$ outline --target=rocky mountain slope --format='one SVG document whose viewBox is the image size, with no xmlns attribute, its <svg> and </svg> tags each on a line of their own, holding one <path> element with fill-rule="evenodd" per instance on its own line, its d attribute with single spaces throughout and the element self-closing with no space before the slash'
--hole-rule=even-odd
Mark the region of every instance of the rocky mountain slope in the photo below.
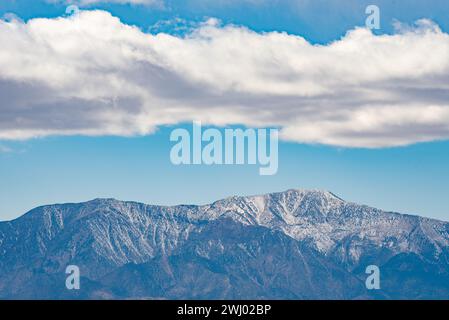
<svg viewBox="0 0 449 320">
<path fill-rule="evenodd" d="M 449 223 L 415 216 L 394 213 L 346 202 L 329 192 L 300 190 L 289 190 L 285 192 L 249 197 L 232 197 L 204 206 L 181 206 L 167 207 L 105 199 L 99 199 L 79 204 L 64 204 L 39 207 L 12 222 L 0 222 L 0 297 L 8 299 L 21 298 L 71 299 L 106 298 L 241 299 L 245 298 L 300 299 L 413 299 L 432 298 L 445 299 L 449 297 Z M 65 267 L 73 264 L 79 266 L 82 278 L 81 290 L 68 291 L 65 287 Z M 369 291 L 365 289 L 365 267 L 372 264 L 379 266 L 381 273 L 381 290 Z"/>
</svg>

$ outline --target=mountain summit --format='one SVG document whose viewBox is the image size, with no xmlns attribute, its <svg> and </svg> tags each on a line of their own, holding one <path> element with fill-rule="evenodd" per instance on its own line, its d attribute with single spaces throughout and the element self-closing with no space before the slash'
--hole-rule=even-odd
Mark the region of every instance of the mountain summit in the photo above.
<svg viewBox="0 0 449 320">
<path fill-rule="evenodd" d="M 284 192 L 245 197 L 232 197 L 202 206 L 185 205 L 168 207 L 106 199 L 96 199 L 85 203 L 52 205 L 36 208 L 16 220 L 0 223 L 0 298 L 63 299 L 117 298 L 226 299 L 400 299 L 448 298 L 449 294 L 449 223 L 421 217 L 388 212 L 366 206 L 346 202 L 330 192 L 315 190 L 289 190 Z M 68 265 L 78 265 L 81 273 L 81 290 L 68 291 L 65 287 L 65 270 Z M 365 268 L 370 265 L 377 265 L 381 271 L 381 289 L 372 291 L 365 288 Z"/>
</svg>

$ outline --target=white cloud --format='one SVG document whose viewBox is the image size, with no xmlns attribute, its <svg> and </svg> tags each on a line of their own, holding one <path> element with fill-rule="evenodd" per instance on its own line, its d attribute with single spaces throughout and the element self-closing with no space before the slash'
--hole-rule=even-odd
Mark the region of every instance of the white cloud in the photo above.
<svg viewBox="0 0 449 320">
<path fill-rule="evenodd" d="M 5 44 L 0 52 L 0 139 L 21 139 L 49 135 L 123 135 L 150 134 L 157 126 L 197 120 L 217 125 L 238 123 L 250 126 L 278 126 L 282 128 L 282 138 L 294 141 L 352 147 L 387 147 L 449 138 L 449 36 L 429 21 L 422 21 L 412 29 L 405 29 L 394 35 L 376 36 L 366 29 L 353 29 L 342 39 L 328 45 L 312 45 L 303 38 L 283 33 L 257 33 L 238 26 L 219 26 L 215 20 L 210 20 L 185 37 L 177 37 L 166 34 L 151 35 L 124 24 L 105 11 L 82 11 L 79 15 L 67 18 L 30 20 L 26 24 L 20 21 L 0 22 L 0 42 Z"/>
<path fill-rule="evenodd" d="M 46 2 L 53 3 L 63 3 L 67 5 L 87 6 L 99 3 L 108 3 L 127 4 L 148 5 L 160 5 L 162 4 L 162 0 L 46 0 Z"/>
</svg>

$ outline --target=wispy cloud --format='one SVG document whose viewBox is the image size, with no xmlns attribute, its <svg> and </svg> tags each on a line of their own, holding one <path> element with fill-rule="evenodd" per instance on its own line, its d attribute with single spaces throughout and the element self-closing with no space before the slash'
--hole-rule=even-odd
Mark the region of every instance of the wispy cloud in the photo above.
<svg viewBox="0 0 449 320">
<path fill-rule="evenodd" d="M 25 23 L 18 21 L 0 22 L 0 42 L 5 44 L 0 55 L 0 139 L 21 139 L 49 135 L 130 135 L 151 133 L 157 126 L 195 120 L 217 125 L 240 124 L 251 126 L 278 126 L 282 128 L 282 137 L 292 141 L 352 147 L 387 147 L 449 138 L 449 36 L 428 20 L 422 20 L 412 28 L 399 30 L 397 34 L 377 36 L 365 29 L 353 29 L 343 38 L 328 45 L 312 45 L 302 37 L 276 32 L 260 34 L 239 26 L 222 26 L 213 18 L 182 37 L 161 33 L 152 36 L 124 23 L 104 11 L 82 11 L 79 15 L 67 18 L 47 19 L 33 19 Z"/>
<path fill-rule="evenodd" d="M 3 145 L 0 145 L 0 154 L 3 153 L 10 153 L 14 151 L 10 148 Z"/>
</svg>

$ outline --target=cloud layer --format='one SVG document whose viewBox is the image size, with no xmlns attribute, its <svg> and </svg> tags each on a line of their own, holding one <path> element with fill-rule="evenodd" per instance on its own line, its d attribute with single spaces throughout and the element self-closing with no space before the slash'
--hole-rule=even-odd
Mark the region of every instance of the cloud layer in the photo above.
<svg viewBox="0 0 449 320">
<path fill-rule="evenodd" d="M 377 36 L 365 29 L 353 29 L 342 39 L 327 45 L 312 45 L 302 37 L 275 32 L 260 34 L 238 26 L 221 26 L 212 18 L 186 36 L 178 37 L 162 33 L 156 35 L 146 34 L 103 11 L 82 11 L 76 16 L 53 19 L 33 19 L 25 23 L 18 21 L 0 21 L 0 43 L 4 44 L 0 54 L 0 139 L 22 139 L 50 135 L 136 135 L 149 134 L 158 126 L 196 120 L 215 125 L 243 124 L 249 126 L 280 126 L 283 139 L 299 142 L 369 148 L 397 146 L 449 138 L 449 36 L 429 21 L 421 20 L 412 28 L 399 28 L 397 34 Z"/>
<path fill-rule="evenodd" d="M 68 5 L 72 5 L 87 6 L 99 3 L 107 3 L 126 4 L 147 5 L 161 4 L 163 0 L 45 0 L 46 2 L 53 3 L 62 3 Z"/>
</svg>

